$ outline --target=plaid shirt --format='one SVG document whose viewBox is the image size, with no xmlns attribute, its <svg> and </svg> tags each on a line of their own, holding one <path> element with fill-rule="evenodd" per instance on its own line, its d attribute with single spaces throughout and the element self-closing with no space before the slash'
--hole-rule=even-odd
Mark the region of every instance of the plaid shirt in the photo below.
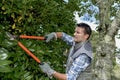
<svg viewBox="0 0 120 80">
<path fill-rule="evenodd" d="M 74 60 L 71 66 L 69 71 L 66 73 L 67 77 L 67 80 L 76 80 L 78 76 L 79 76 L 81 72 L 85 70 L 89 65 L 91 62 L 91 58 L 89 57 L 84 53 L 82 54 Z M 65 34 L 67 33 L 63 33 L 63 37 L 62 38 L 67 44 L 72 46 L 73 44 L 74 46 L 75 41 L 74 43 L 73 37 L 70 37 L 72 36 Z"/>
</svg>

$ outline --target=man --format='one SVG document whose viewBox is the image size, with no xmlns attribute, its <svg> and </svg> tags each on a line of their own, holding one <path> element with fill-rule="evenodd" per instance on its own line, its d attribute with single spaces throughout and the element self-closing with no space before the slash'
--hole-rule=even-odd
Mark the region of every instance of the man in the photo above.
<svg viewBox="0 0 120 80">
<path fill-rule="evenodd" d="M 50 77 L 50 76 L 54 76 L 56 78 L 60 80 L 91 80 L 92 73 L 91 72 L 92 53 L 92 50 L 91 45 L 88 39 L 89 39 L 90 35 L 91 35 L 92 31 L 89 25 L 88 25 L 84 23 L 77 24 L 77 27 L 75 28 L 74 37 L 72 37 L 69 35 L 63 32 L 55 32 L 57 33 L 53 32 L 51 33 L 46 36 L 46 42 L 48 42 L 54 38 L 59 38 L 66 42 L 67 42 L 67 44 L 72 46 L 70 51 L 68 55 L 67 65 L 66 68 L 66 72 L 65 74 L 61 73 L 58 72 L 50 68 L 50 66 L 46 63 L 44 61 L 44 64 L 40 65 L 41 70 L 45 73 Z"/>
</svg>

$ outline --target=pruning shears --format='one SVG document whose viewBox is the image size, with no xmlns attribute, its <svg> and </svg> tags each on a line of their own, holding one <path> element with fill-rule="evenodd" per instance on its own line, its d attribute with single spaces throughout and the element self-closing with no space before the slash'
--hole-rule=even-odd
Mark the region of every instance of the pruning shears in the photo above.
<svg viewBox="0 0 120 80">
<path fill-rule="evenodd" d="M 30 36 L 24 35 L 16 36 L 18 35 L 13 35 L 7 32 L 8 33 L 6 33 L 10 40 L 14 40 L 18 38 L 29 39 L 34 39 L 41 40 L 45 40 L 45 37 L 37 36 Z M 30 53 L 30 49 L 29 51 L 20 41 L 18 41 L 18 45 L 30 56 L 38 63 L 41 65 L 43 64 L 40 59 L 38 59 L 31 51 Z"/>
</svg>

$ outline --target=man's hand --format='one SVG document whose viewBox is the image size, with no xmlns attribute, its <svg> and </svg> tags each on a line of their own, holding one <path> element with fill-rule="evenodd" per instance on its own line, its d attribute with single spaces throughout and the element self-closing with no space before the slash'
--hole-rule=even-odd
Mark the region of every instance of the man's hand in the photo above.
<svg viewBox="0 0 120 80">
<path fill-rule="evenodd" d="M 55 71 L 52 69 L 51 68 L 49 65 L 50 64 L 48 64 L 44 62 L 44 63 L 39 65 L 42 71 L 43 72 L 47 74 L 49 78 L 50 77 L 51 79 L 52 75 L 52 73 L 53 75 Z"/>
<path fill-rule="evenodd" d="M 45 37 L 46 40 L 44 41 L 48 42 L 55 38 L 57 39 L 56 33 L 54 32 L 51 33 L 45 36 Z"/>
</svg>

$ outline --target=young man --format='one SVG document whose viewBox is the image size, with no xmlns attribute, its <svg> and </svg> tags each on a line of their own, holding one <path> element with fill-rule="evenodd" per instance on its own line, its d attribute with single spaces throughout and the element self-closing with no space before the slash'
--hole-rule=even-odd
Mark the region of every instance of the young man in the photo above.
<svg viewBox="0 0 120 80">
<path fill-rule="evenodd" d="M 40 65 L 41 70 L 45 73 L 50 77 L 50 76 L 54 76 L 56 78 L 60 80 L 91 80 L 92 75 L 91 70 L 92 54 L 92 48 L 90 43 L 89 40 L 88 40 L 92 32 L 92 31 L 89 25 L 88 25 L 84 23 L 77 24 L 77 27 L 75 28 L 74 37 L 72 37 L 69 35 L 63 32 L 53 32 L 47 35 L 46 38 L 46 42 L 48 42 L 54 38 L 59 38 L 66 42 L 67 44 L 72 46 L 68 56 L 67 64 L 66 69 L 66 73 L 64 74 L 65 73 L 60 73 L 50 68 L 50 67 L 47 63 L 43 62 L 45 63 L 42 65 Z"/>
</svg>

